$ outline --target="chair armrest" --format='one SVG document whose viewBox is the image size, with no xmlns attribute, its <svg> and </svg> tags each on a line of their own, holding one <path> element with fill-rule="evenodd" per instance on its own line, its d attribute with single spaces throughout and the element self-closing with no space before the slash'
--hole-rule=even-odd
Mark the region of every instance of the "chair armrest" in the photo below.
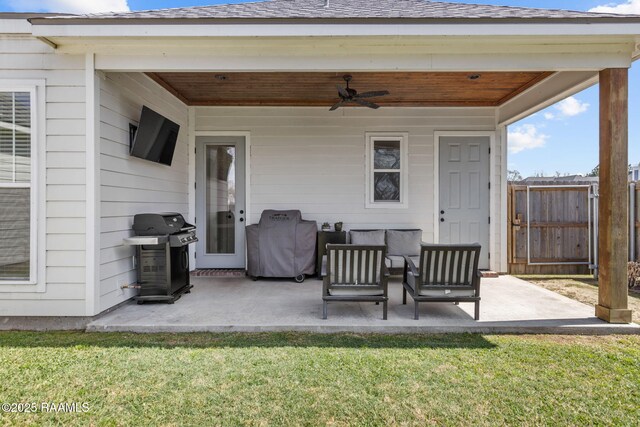
<svg viewBox="0 0 640 427">
<path fill-rule="evenodd" d="M 329 276 L 327 275 L 326 275 L 322 278 L 323 282 L 323 287 L 322 293 L 323 297 L 328 295 L 328 290 L 330 286 L 329 280 Z"/>
<path fill-rule="evenodd" d="M 482 273 L 479 269 L 476 273 L 476 277 L 474 281 L 476 296 L 479 296 L 480 294 L 480 286 L 482 275 Z"/>
<path fill-rule="evenodd" d="M 381 285 L 383 289 L 383 293 L 384 297 L 388 297 L 388 283 L 390 275 L 388 268 L 385 263 L 383 257 L 382 265 L 380 285 Z"/>
<path fill-rule="evenodd" d="M 390 278 L 390 272 L 383 259 L 382 272 L 383 276 L 388 278 L 389 276 Z"/>
<path fill-rule="evenodd" d="M 407 273 L 411 273 L 413 276 L 418 277 L 419 273 L 416 267 L 413 262 L 409 257 L 405 255 L 404 257 L 405 263 L 405 271 L 407 271 Z"/>
</svg>

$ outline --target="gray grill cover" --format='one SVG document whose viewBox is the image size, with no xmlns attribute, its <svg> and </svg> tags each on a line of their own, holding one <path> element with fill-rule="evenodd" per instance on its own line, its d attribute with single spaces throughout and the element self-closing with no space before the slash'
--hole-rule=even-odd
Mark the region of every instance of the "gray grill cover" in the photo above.
<svg viewBox="0 0 640 427">
<path fill-rule="evenodd" d="M 248 265 L 248 275 L 256 277 L 295 277 L 302 274 L 313 274 L 315 270 L 315 255 L 317 231 L 317 225 L 315 221 L 302 220 L 300 211 L 296 210 L 284 211 L 266 210 L 262 213 L 259 224 L 246 226 Z"/>
</svg>

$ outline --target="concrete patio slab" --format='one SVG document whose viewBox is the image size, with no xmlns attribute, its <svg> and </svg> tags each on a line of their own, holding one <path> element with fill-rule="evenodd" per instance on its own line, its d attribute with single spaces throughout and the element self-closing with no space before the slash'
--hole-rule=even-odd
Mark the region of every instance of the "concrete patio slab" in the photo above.
<svg viewBox="0 0 640 427">
<path fill-rule="evenodd" d="M 412 300 L 408 296 L 408 305 L 402 305 L 402 286 L 399 279 L 392 280 L 389 286 L 390 296 L 388 320 L 382 320 L 382 307 L 371 303 L 334 303 L 329 305 L 329 319 L 322 320 L 321 282 L 312 277 L 300 285 L 292 281 L 264 280 L 254 282 L 245 278 L 193 278 L 194 287 L 191 293 L 185 295 L 173 305 L 161 304 L 138 305 L 132 302 L 89 323 L 87 331 L 174 332 L 245 332 L 284 331 L 378 333 L 536 333 L 571 334 L 640 334 L 640 325 L 611 325 L 594 317 L 594 308 L 511 276 L 502 276 L 498 278 L 482 279 L 480 321 L 473 321 L 473 304 L 423 303 L 420 307 L 420 320 L 414 320 Z"/>
</svg>

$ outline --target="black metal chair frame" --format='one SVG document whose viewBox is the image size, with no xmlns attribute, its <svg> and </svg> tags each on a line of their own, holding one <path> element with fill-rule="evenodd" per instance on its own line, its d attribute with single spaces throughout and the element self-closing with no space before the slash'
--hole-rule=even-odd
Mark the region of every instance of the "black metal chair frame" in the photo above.
<svg viewBox="0 0 640 427">
<path fill-rule="evenodd" d="M 478 268 L 481 246 L 477 244 L 453 245 L 423 244 L 421 248 L 420 261 L 420 268 L 426 265 L 428 269 L 424 271 L 420 271 L 409 257 L 405 257 L 405 266 L 403 276 L 403 304 L 406 304 L 406 297 L 408 292 L 414 301 L 414 319 L 419 320 L 419 302 L 452 302 L 457 304 L 461 302 L 473 302 L 475 306 L 474 319 L 479 321 L 480 293 L 480 283 L 481 273 Z M 445 290 L 474 290 L 474 296 L 434 296 L 420 295 L 423 290 Z M 415 288 L 411 287 L 407 280 L 409 273 L 415 278 Z M 430 277 L 434 278 L 433 282 L 429 282 Z"/>
<path fill-rule="evenodd" d="M 327 306 L 329 302 L 373 302 L 377 304 L 382 303 L 383 307 L 383 320 L 387 320 L 388 290 L 388 272 L 384 261 L 386 254 L 386 246 L 382 245 L 327 244 L 327 258 L 326 275 L 323 279 L 323 319 L 327 319 Z M 331 251 L 342 251 L 342 277 L 339 283 L 331 283 L 332 273 L 336 267 L 332 263 Z M 359 252 L 366 256 L 365 265 L 369 265 L 370 257 L 373 256 L 373 266 L 378 265 L 378 254 L 381 258 L 379 262 L 381 271 L 373 271 L 373 277 L 361 268 L 363 263 L 354 264 L 354 252 Z M 365 290 L 380 291 L 382 295 L 331 295 L 330 290 Z M 357 277 L 356 281 L 352 283 L 347 282 L 347 271 L 351 272 L 351 277 Z M 349 262 L 347 266 L 347 253 L 350 253 Z M 334 261 L 338 264 L 338 257 L 334 256 Z"/>
</svg>

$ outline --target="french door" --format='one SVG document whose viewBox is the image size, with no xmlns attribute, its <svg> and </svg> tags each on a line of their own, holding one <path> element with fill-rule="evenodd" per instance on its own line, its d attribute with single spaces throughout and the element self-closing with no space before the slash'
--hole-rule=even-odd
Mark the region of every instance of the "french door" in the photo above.
<svg viewBox="0 0 640 427">
<path fill-rule="evenodd" d="M 196 268 L 245 268 L 245 231 L 246 217 L 245 194 L 246 140 L 244 136 L 204 136 L 196 138 L 196 226 L 199 240 L 196 245 Z"/>
</svg>

